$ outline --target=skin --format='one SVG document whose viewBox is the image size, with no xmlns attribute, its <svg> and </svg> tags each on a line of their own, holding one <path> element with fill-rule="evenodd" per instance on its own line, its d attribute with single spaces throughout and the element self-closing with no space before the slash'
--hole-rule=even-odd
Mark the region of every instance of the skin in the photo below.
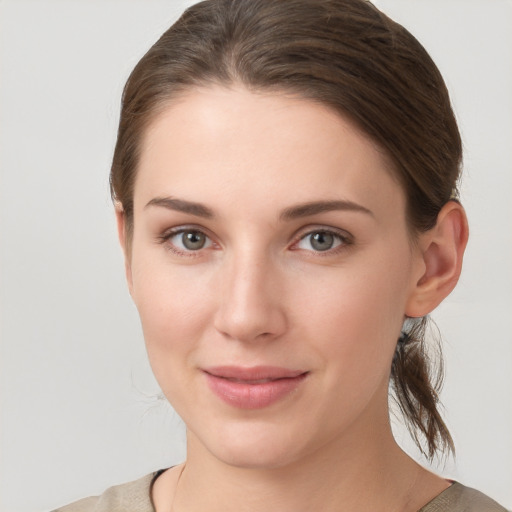
<svg viewBox="0 0 512 512">
<path fill-rule="evenodd" d="M 131 294 L 139 311 L 151 365 L 162 390 L 187 425 L 188 451 L 186 466 L 166 471 L 153 488 L 157 510 L 263 510 L 267 511 L 338 510 L 341 502 L 351 510 L 417 510 L 450 484 L 419 467 L 397 447 L 390 430 L 388 410 L 388 382 L 392 358 L 405 316 L 427 315 L 451 290 L 458 278 L 468 232 L 464 212 L 458 203 L 450 202 L 442 209 L 436 228 L 411 241 L 405 217 L 406 198 L 381 151 L 349 122 L 323 106 L 283 94 L 256 94 L 239 87 L 194 89 L 173 102 L 153 121 L 144 137 L 134 196 L 134 227 L 131 247 L 126 247 L 124 215 L 118 210 L 119 233 L 126 255 L 126 273 Z M 309 372 L 299 387 L 283 399 L 259 410 L 243 410 L 224 403 L 207 387 L 203 368 L 221 365 L 251 366 L 270 365 Z M 205 245 L 196 251 L 185 248 L 180 228 L 204 234 Z M 332 249 L 317 251 L 310 235 L 324 235 L 332 232 Z M 300 210 L 301 205 L 322 202 L 324 211 Z M 183 212 L 184 202 L 202 205 Z"/>
</svg>

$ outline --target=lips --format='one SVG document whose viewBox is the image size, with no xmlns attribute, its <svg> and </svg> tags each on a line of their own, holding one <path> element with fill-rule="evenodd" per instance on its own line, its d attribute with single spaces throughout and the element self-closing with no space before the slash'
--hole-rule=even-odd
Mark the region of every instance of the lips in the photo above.
<svg viewBox="0 0 512 512">
<path fill-rule="evenodd" d="M 243 409 L 257 409 L 267 407 L 274 403 L 283 399 L 297 389 L 307 376 L 308 372 L 277 367 L 267 366 L 261 366 L 248 368 L 229 366 L 206 368 L 203 371 L 210 389 L 214 394 L 226 403 L 232 406 Z"/>
</svg>

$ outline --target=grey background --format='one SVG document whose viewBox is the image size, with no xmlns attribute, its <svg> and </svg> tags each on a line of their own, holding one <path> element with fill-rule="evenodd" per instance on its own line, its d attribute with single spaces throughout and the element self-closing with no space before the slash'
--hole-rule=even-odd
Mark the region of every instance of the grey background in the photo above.
<svg viewBox="0 0 512 512">
<path fill-rule="evenodd" d="M 134 64 L 190 1 L 132 0 L 0 0 L 0 406 L 0 511 L 21 512 L 46 510 L 184 459 L 184 433 L 178 417 L 161 399 L 147 364 L 137 314 L 127 292 L 108 191 L 108 172 L 115 136 L 121 87 Z M 444 338 L 447 378 L 443 397 L 447 421 L 457 443 L 458 459 L 433 466 L 447 476 L 485 491 L 512 509 L 512 320 L 511 142 L 512 138 L 512 2 L 503 0 L 382 0 L 376 4 L 411 30 L 427 48 L 445 76 L 461 127 L 466 153 L 462 198 L 470 219 L 471 235 L 463 276 L 457 289 L 434 315 Z M 419 458 L 401 427 L 396 427 L 396 435 L 413 455 Z"/>
</svg>

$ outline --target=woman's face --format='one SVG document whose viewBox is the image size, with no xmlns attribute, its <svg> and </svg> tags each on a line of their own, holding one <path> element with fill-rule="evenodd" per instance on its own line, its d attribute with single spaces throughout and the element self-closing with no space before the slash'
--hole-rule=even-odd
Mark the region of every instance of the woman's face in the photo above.
<svg viewBox="0 0 512 512">
<path fill-rule="evenodd" d="M 128 282 L 141 319 L 151 365 L 162 390 L 187 425 L 192 450 L 202 450 L 227 463 L 247 467 L 278 467 L 338 444 L 354 447 L 388 428 L 387 395 L 390 368 L 396 342 L 416 284 L 425 269 L 421 258 L 407 236 L 404 192 L 386 168 L 385 159 L 375 145 L 337 114 L 313 102 L 278 94 L 254 94 L 242 88 L 211 88 L 192 90 L 168 106 L 151 125 L 144 137 L 134 196 L 134 232 L 127 265 Z"/>
</svg>

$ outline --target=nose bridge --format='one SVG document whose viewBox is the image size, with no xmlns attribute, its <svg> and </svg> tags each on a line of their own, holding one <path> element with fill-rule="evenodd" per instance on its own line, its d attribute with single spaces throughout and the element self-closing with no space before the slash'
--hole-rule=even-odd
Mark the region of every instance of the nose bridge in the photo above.
<svg viewBox="0 0 512 512">
<path fill-rule="evenodd" d="M 285 327 L 284 311 L 279 299 L 278 284 L 278 276 L 279 272 L 270 255 L 259 249 L 247 245 L 232 252 L 223 263 L 222 281 L 219 307 L 217 312 L 216 325 L 217 329 L 228 337 L 242 341 L 249 341 L 264 337 L 278 336 Z"/>
</svg>

